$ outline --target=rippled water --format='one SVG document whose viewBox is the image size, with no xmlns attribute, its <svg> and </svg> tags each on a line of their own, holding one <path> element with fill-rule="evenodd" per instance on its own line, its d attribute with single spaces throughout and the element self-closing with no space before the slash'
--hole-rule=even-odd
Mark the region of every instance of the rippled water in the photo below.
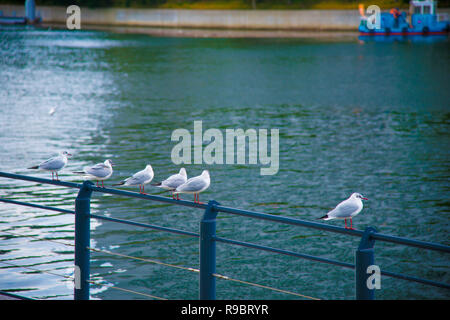
<svg viewBox="0 0 450 320">
<path fill-rule="evenodd" d="M 275 176 L 260 176 L 260 165 L 185 165 L 189 176 L 198 175 L 204 167 L 211 171 L 212 186 L 200 196 L 203 201 L 214 199 L 224 205 L 313 221 L 357 190 L 370 198 L 363 211 L 354 221 L 357 229 L 373 226 L 383 233 L 449 244 L 450 98 L 450 53 L 448 40 L 432 43 L 398 42 L 392 43 L 287 39 L 206 39 L 166 38 L 92 31 L 74 32 L 26 27 L 0 27 L 0 171 L 47 177 L 47 173 L 30 171 L 26 168 L 62 150 L 68 150 L 74 155 L 60 175 L 64 181 L 81 181 L 72 171 L 111 158 L 117 164 L 110 185 L 151 164 L 155 171 L 155 180 L 161 180 L 179 169 L 169 158 L 175 143 L 170 140 L 173 130 L 184 127 L 193 133 L 193 120 L 203 120 L 203 129 L 276 128 L 280 131 L 280 170 Z M 0 290 L 8 290 L 33 298 L 71 299 L 73 292 L 68 276 L 73 276 L 73 215 L 0 203 Z M 352 299 L 354 295 L 354 271 L 309 261 L 218 243 L 217 272 L 232 277 L 325 299 Z M 92 299 L 138 299 L 147 298 L 107 287 L 111 285 L 170 299 L 196 299 L 198 295 L 198 274 L 101 253 L 92 253 L 91 276 L 106 285 L 92 285 Z M 217 235 L 352 263 L 359 239 L 220 213 L 217 226 Z M 101 221 L 92 220 L 92 246 L 122 254 L 141 257 L 193 268 L 198 268 L 198 239 Z M 92 213 L 197 232 L 202 211 L 107 195 L 93 194 Z M 378 242 L 375 247 L 376 262 L 384 269 L 449 283 L 449 260 L 447 255 Z M 0 178 L 0 197 L 73 210 L 77 190 Z M 449 291 L 384 277 L 377 299 L 449 299 Z M 292 299 L 297 297 L 217 279 L 218 299 Z M 57 110 L 52 117 L 48 113 L 53 106 Z M 343 225 L 342 221 L 328 221 L 334 225 Z M 43 275 L 29 268 L 47 271 Z M 148 186 L 150 193 L 160 193 Z"/>
</svg>

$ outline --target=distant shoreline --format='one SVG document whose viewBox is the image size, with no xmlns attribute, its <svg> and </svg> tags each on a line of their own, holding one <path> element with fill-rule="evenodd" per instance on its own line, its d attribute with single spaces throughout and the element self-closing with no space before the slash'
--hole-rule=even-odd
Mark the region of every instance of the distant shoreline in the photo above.
<svg viewBox="0 0 450 320">
<path fill-rule="evenodd" d="M 243 30 L 267 30 L 276 31 L 281 30 L 290 31 L 357 31 L 360 19 L 359 12 L 355 10 L 197 10 L 175 9 L 134 9 L 112 8 L 99 8 L 95 9 L 81 7 L 81 25 L 96 25 L 126 27 L 139 27 L 213 29 L 228 30 L 232 29 Z M 42 23 L 58 23 L 65 24 L 67 18 L 66 7 L 48 6 L 36 6 L 36 16 L 42 16 Z M 5 16 L 11 16 L 15 12 L 16 16 L 24 16 L 24 6 L 16 5 L 0 5 L 0 9 Z"/>
<path fill-rule="evenodd" d="M 173 9 L 141 9 L 101 8 L 95 9 L 81 7 L 81 29 L 89 28 L 115 30 L 114 32 L 141 33 L 159 36 L 188 37 L 216 37 L 235 38 L 242 37 L 265 38 L 318 38 L 353 37 L 357 34 L 357 30 L 360 22 L 360 16 L 358 10 L 195 10 Z M 42 25 L 65 25 L 67 17 L 66 7 L 48 6 L 36 6 L 36 16 L 42 16 Z M 16 5 L 0 5 L 0 9 L 5 16 L 25 16 L 24 6 Z M 450 13 L 450 9 L 440 9 L 441 13 Z"/>
<path fill-rule="evenodd" d="M 82 26 L 82 30 L 97 30 L 117 33 L 144 34 L 157 37 L 174 37 L 197 38 L 287 38 L 310 39 L 333 40 L 339 41 L 346 40 L 351 41 L 356 40 L 359 33 L 355 31 L 327 31 L 275 30 L 251 30 L 229 29 L 210 29 L 202 28 L 198 29 L 192 28 L 172 28 L 144 27 L 110 26 L 90 24 Z M 46 28 L 66 29 L 65 24 L 51 23 L 45 23 L 40 26 Z"/>
</svg>

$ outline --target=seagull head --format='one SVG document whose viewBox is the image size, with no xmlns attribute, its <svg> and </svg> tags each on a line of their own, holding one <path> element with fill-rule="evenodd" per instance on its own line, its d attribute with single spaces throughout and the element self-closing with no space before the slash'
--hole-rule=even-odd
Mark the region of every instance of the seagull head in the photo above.
<svg viewBox="0 0 450 320">
<path fill-rule="evenodd" d="M 153 172 L 152 166 L 149 164 L 147 165 L 146 165 L 145 169 L 146 171 Z"/>
<path fill-rule="evenodd" d="M 66 156 L 72 156 L 72 154 L 68 153 L 70 152 L 64 151 L 60 153 L 62 154 L 61 155 L 68 157 Z"/>
<path fill-rule="evenodd" d="M 179 174 L 185 177 L 187 177 L 187 174 L 185 168 L 181 168 L 179 172 Z"/>
<path fill-rule="evenodd" d="M 356 199 L 367 200 L 369 199 L 365 197 L 361 194 L 359 193 L 358 193 L 353 193 L 351 197 Z"/>
<path fill-rule="evenodd" d="M 115 165 L 112 161 L 111 159 L 107 159 L 104 163 L 106 165 L 111 167 Z"/>
<path fill-rule="evenodd" d="M 201 176 L 209 178 L 210 177 L 209 172 L 208 170 L 204 170 L 201 175 Z"/>
</svg>

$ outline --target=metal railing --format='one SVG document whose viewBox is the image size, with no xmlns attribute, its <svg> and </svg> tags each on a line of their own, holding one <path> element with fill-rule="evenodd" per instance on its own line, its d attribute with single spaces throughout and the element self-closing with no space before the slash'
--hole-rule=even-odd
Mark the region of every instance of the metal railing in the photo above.
<svg viewBox="0 0 450 320">
<path fill-rule="evenodd" d="M 367 227 L 364 231 L 349 229 L 321 223 L 251 211 L 222 206 L 217 202 L 212 200 L 207 203 L 199 203 L 183 200 L 177 200 L 167 197 L 145 194 L 114 189 L 97 187 L 89 180 L 81 184 L 40 178 L 15 174 L 0 172 L 1 177 L 79 189 L 75 202 L 75 211 L 1 198 L 0 202 L 66 213 L 75 214 L 75 280 L 79 285 L 74 288 L 74 300 L 88 300 L 90 296 L 89 289 L 91 281 L 90 276 L 90 252 L 97 250 L 90 247 L 90 219 L 93 218 L 187 236 L 199 238 L 200 250 L 199 255 L 200 265 L 199 269 L 180 267 L 190 271 L 199 272 L 199 298 L 203 300 L 216 300 L 216 278 L 227 279 L 249 284 L 250 282 L 230 278 L 216 273 L 216 243 L 221 243 L 250 248 L 338 266 L 355 270 L 355 299 L 374 299 L 376 287 L 368 285 L 368 281 L 372 274 L 370 271 L 374 265 L 374 247 L 375 241 L 387 242 L 446 253 L 450 253 L 450 246 L 389 235 L 380 233 L 373 227 Z M 219 212 L 251 218 L 309 228 L 361 238 L 359 245 L 355 253 L 355 264 L 348 263 L 335 260 L 257 244 L 225 238 L 216 235 L 216 217 Z M 90 213 L 90 200 L 93 192 L 103 193 L 184 206 L 205 211 L 201 220 L 199 233 L 98 215 Z M 450 289 L 450 284 L 383 270 L 379 270 L 382 275 L 446 289 Z M 286 291 L 258 284 L 252 284 L 260 287 L 267 288 L 282 292 Z M 292 292 L 290 293 L 307 298 L 313 298 Z M 140 259 L 145 261 L 154 262 L 144 259 Z"/>
</svg>

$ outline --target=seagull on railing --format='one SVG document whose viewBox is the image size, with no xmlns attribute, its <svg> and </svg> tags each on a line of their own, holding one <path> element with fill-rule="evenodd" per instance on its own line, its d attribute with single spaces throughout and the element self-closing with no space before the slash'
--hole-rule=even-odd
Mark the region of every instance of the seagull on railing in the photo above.
<svg viewBox="0 0 450 320">
<path fill-rule="evenodd" d="M 181 168 L 179 172 L 179 173 L 171 175 L 166 179 L 160 182 L 151 185 L 170 191 L 172 191 L 172 198 L 175 199 L 173 191 L 179 186 L 187 182 L 187 174 L 185 168 Z M 179 200 L 179 197 L 177 193 L 177 200 Z"/>
<path fill-rule="evenodd" d="M 363 208 L 363 204 L 362 200 L 369 200 L 358 193 L 353 193 L 349 198 L 343 201 L 337 205 L 334 209 L 329 212 L 324 216 L 317 219 L 329 220 L 336 219 L 345 219 L 345 228 L 353 230 L 352 223 L 352 218 L 361 212 Z M 347 219 L 350 219 L 350 226 L 351 227 L 347 228 Z"/>
<path fill-rule="evenodd" d="M 72 155 L 66 151 L 62 151 L 64 152 L 59 153 L 59 155 L 51 158 L 43 162 L 38 165 L 31 167 L 27 168 L 30 169 L 40 169 L 53 172 L 52 173 L 52 180 L 54 180 L 54 173 L 56 173 L 56 180 L 59 180 L 58 174 L 58 170 L 59 171 L 65 167 L 68 161 L 68 156 Z"/>
<path fill-rule="evenodd" d="M 84 167 L 83 171 L 77 171 L 72 173 L 83 175 L 82 176 L 85 178 L 95 180 L 97 181 L 97 187 L 99 187 L 98 182 L 102 180 L 102 187 L 104 187 L 103 181 L 109 178 L 113 174 L 113 170 L 112 166 L 114 165 L 112 161 L 108 159 L 102 163 L 99 163 L 93 166 L 89 167 L 90 166 Z"/>
<path fill-rule="evenodd" d="M 151 165 L 149 163 L 145 168 L 145 169 L 136 173 L 130 177 L 124 180 L 117 184 L 112 185 L 115 186 L 121 186 L 119 185 L 128 186 L 135 186 L 139 185 L 140 191 L 138 192 L 145 194 L 145 188 L 144 190 L 145 185 L 151 182 L 154 176 L 154 172 Z"/>
<path fill-rule="evenodd" d="M 199 198 L 199 194 L 208 188 L 210 184 L 210 177 L 209 172 L 208 170 L 204 170 L 200 176 L 193 177 L 189 179 L 183 184 L 179 186 L 174 190 L 173 194 L 186 193 L 190 194 L 194 194 L 194 202 L 199 203 L 200 203 Z"/>
</svg>

